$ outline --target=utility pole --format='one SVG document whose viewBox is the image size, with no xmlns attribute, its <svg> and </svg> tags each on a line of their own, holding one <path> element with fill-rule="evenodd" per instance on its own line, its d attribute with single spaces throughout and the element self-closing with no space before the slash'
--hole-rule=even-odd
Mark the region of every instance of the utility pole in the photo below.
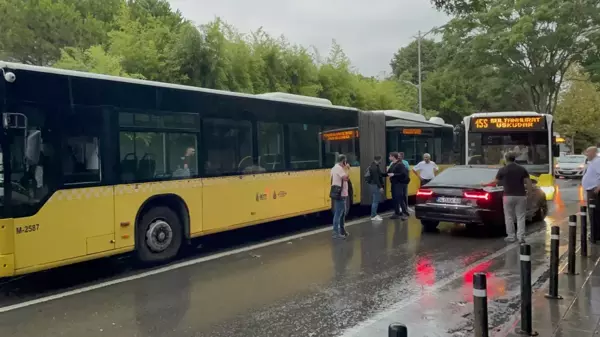
<svg viewBox="0 0 600 337">
<path fill-rule="evenodd" d="M 426 36 L 431 33 L 436 33 L 447 26 L 445 25 L 439 27 L 435 27 L 423 34 L 419 29 L 417 37 L 418 57 L 418 84 L 414 86 L 416 86 L 418 90 L 418 106 L 419 114 L 423 115 L 422 106 L 422 73 L 421 50 L 421 45 L 422 39 Z"/>
</svg>

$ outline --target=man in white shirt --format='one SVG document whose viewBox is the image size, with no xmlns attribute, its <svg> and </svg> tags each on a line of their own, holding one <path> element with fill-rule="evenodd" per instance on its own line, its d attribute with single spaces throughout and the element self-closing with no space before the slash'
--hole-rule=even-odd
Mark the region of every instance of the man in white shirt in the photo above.
<svg viewBox="0 0 600 337">
<path fill-rule="evenodd" d="M 426 153 L 423 156 L 423 160 L 413 167 L 413 171 L 420 177 L 421 182 L 421 186 L 423 186 L 433 179 L 435 177 L 435 173 L 439 170 L 438 166 L 432 161 L 430 154 Z"/>
<path fill-rule="evenodd" d="M 589 147 L 585 152 L 588 160 L 586 169 L 581 183 L 583 188 L 586 192 L 588 209 L 590 205 L 594 205 L 596 208 L 589 210 L 591 217 L 593 212 L 594 223 L 590 225 L 592 226 L 591 231 L 592 241 L 598 240 L 600 236 L 600 228 L 594 228 L 596 227 L 595 223 L 598 223 L 596 219 L 600 216 L 600 205 L 598 202 L 598 195 L 600 192 L 600 159 L 597 155 L 598 151 L 596 147 Z"/>
</svg>

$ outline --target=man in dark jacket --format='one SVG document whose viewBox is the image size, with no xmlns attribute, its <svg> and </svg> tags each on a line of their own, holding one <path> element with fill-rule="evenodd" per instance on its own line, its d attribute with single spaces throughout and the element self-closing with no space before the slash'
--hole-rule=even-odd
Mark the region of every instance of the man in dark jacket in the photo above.
<svg viewBox="0 0 600 337">
<path fill-rule="evenodd" d="M 402 162 L 398 153 L 396 152 L 391 152 L 389 158 L 392 163 L 388 170 L 388 176 L 390 177 L 392 197 L 395 214 L 391 217 L 394 219 L 401 218 L 405 221 L 409 216 L 407 204 L 407 199 L 404 193 L 404 186 L 410 182 L 409 173 L 405 166 Z"/>
<path fill-rule="evenodd" d="M 377 214 L 378 206 L 381 200 L 384 190 L 384 179 L 385 175 L 383 171 L 381 170 L 380 165 L 382 157 L 380 156 L 375 156 L 373 161 L 366 172 L 365 177 L 366 182 L 369 186 L 369 190 L 372 194 L 371 217 L 371 221 L 381 221 L 384 219 Z"/>
</svg>

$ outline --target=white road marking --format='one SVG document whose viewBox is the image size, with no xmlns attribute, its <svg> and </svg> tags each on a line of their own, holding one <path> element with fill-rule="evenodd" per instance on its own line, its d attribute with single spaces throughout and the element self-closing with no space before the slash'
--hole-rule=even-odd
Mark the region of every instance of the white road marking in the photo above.
<svg viewBox="0 0 600 337">
<path fill-rule="evenodd" d="M 169 265 L 145 272 L 96 284 L 52 295 L 7 306 L 0 307 L 0 313 L 3 313 L 35 305 L 91 291 L 122 283 L 139 279 L 159 274 L 197 264 L 213 260 L 278 244 L 305 237 L 329 231 L 332 231 L 331 226 L 326 227 L 273 240 L 253 245 L 211 255 L 181 262 Z M 366 222 L 370 222 L 370 217 L 365 217 L 348 222 L 344 225 L 347 227 Z M 388 212 L 381 215 L 388 216 L 393 212 Z"/>
</svg>

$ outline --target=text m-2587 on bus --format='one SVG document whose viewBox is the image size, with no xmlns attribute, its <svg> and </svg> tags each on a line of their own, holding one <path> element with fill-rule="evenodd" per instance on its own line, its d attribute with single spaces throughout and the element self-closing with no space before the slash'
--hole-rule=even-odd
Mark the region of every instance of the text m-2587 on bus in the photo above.
<svg viewBox="0 0 600 337">
<path fill-rule="evenodd" d="M 39 224 L 35 224 L 33 225 L 29 225 L 16 227 L 16 234 L 20 234 L 34 232 L 38 230 L 39 230 L 40 225 Z"/>
</svg>

